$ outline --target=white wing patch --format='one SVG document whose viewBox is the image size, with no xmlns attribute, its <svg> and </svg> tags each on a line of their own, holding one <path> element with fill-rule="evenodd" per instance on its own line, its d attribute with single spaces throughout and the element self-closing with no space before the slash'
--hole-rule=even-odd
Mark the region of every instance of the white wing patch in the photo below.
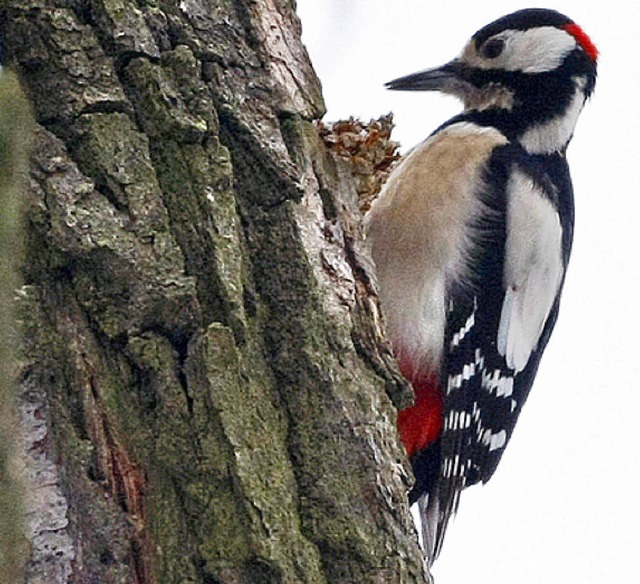
<svg viewBox="0 0 640 584">
<path fill-rule="evenodd" d="M 529 177 L 516 169 L 507 183 L 507 234 L 504 276 L 505 297 L 502 308 L 497 341 L 498 352 L 505 357 L 508 366 L 518 372 L 524 369 L 537 345 L 561 284 L 563 273 L 562 250 L 562 230 L 558 214 L 550 202 Z"/>
</svg>

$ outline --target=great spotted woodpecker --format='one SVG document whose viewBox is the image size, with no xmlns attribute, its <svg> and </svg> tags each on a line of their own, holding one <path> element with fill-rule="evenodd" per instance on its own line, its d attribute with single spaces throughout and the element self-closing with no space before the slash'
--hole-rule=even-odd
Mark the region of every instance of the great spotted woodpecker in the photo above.
<svg viewBox="0 0 640 584">
<path fill-rule="evenodd" d="M 459 57 L 445 65 L 390 81 L 386 87 L 398 90 L 439 90 L 462 99 L 464 112 L 448 121 L 412 150 L 394 171 L 366 217 L 365 224 L 379 283 L 381 306 L 390 339 L 403 375 L 414 384 L 415 404 L 398 415 L 398 430 L 412 463 L 416 480 L 409 502 L 419 504 L 425 551 L 430 563 L 438 556 L 449 519 L 457 509 L 460 493 L 466 486 L 488 481 L 496 469 L 530 389 L 556 320 L 572 240 L 574 213 L 572 187 L 565 154 L 580 112 L 595 86 L 598 50 L 580 27 L 564 15 L 547 9 L 526 9 L 504 16 L 475 33 Z"/>
</svg>

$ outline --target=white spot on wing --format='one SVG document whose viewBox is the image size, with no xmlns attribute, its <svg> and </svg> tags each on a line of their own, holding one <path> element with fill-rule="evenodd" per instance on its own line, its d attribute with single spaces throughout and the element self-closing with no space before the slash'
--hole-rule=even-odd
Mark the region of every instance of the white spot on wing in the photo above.
<svg viewBox="0 0 640 584">
<path fill-rule="evenodd" d="M 452 349 L 458 346 L 473 327 L 475 323 L 475 312 L 477 308 L 477 299 L 474 299 L 474 310 L 471 314 L 467 319 L 465 323 L 459 331 L 453 335 L 450 345 Z"/>
<path fill-rule="evenodd" d="M 507 184 L 508 205 L 507 214 L 507 234 L 504 276 L 505 297 L 502 309 L 497 341 L 498 352 L 505 357 L 508 366 L 518 372 L 525 368 L 532 353 L 535 349 L 560 287 L 563 273 L 562 252 L 562 231 L 558 215 L 551 203 L 524 172 L 514 170 Z"/>
<path fill-rule="evenodd" d="M 497 397 L 511 397 L 513 390 L 514 378 L 510 375 L 503 376 L 501 371 L 499 369 L 495 369 L 492 373 L 483 372 L 482 379 L 482 386 L 490 393 L 495 393 Z"/>
<path fill-rule="evenodd" d="M 470 380 L 478 373 L 478 368 L 482 366 L 484 360 L 481 358 L 479 349 L 477 350 L 475 356 L 475 360 L 474 362 L 463 365 L 462 372 L 458 374 L 449 376 L 447 382 L 447 387 L 446 389 L 448 395 L 454 390 L 460 389 L 464 383 Z"/>
<path fill-rule="evenodd" d="M 462 483 L 464 485 L 466 482 L 466 476 L 471 466 L 471 459 L 461 459 L 460 453 L 456 453 L 454 456 L 445 456 L 442 468 L 442 474 L 444 478 L 461 477 L 464 479 Z"/>
<path fill-rule="evenodd" d="M 455 431 L 468 429 L 471 425 L 472 418 L 470 413 L 464 411 L 452 410 L 447 415 L 444 421 L 444 431 Z"/>
<path fill-rule="evenodd" d="M 449 478 L 451 476 L 452 462 L 452 461 L 450 457 L 446 457 L 443 464 L 442 473 L 445 478 Z"/>
<path fill-rule="evenodd" d="M 481 443 L 488 447 L 489 451 L 493 451 L 502 448 L 506 445 L 507 435 L 505 430 L 501 430 L 497 433 L 493 433 L 489 430 L 485 430 L 482 436 Z"/>
</svg>

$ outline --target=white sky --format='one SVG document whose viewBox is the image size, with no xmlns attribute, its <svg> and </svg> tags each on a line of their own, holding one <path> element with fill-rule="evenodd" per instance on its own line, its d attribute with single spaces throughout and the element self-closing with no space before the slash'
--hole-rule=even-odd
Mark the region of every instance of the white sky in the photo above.
<svg viewBox="0 0 640 584">
<path fill-rule="evenodd" d="M 638 562 L 640 551 L 640 412 L 638 283 L 640 279 L 640 186 L 638 182 L 640 122 L 637 105 L 640 89 L 637 43 L 640 1 L 558 0 L 552 4 L 541 2 L 536 6 L 558 9 L 581 25 L 600 49 L 599 76 L 595 94 L 583 113 L 568 154 L 573 177 L 577 208 L 576 237 L 559 322 L 545 354 L 536 383 L 497 473 L 486 486 L 470 488 L 463 494 L 459 513 L 451 526 L 434 572 L 438 584 L 469 582 L 480 584 L 638 584 Z M 519 2 L 427 2 L 421 0 L 297 0 L 303 24 L 303 37 L 323 86 L 330 121 L 353 115 L 368 119 L 393 110 L 397 126 L 394 135 L 405 150 L 426 137 L 438 125 L 461 110 L 454 98 L 428 93 L 385 92 L 383 82 L 442 63 L 456 56 L 472 33 L 496 18 L 532 4 Z"/>
</svg>

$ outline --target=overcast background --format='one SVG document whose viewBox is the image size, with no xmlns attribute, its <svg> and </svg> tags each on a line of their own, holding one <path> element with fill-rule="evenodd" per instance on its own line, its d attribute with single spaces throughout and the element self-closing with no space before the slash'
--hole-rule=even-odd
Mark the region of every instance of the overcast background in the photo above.
<svg viewBox="0 0 640 584">
<path fill-rule="evenodd" d="M 459 514 L 451 524 L 440 559 L 433 570 L 438 584 L 597 584 L 637 584 L 640 580 L 638 561 L 640 553 L 639 386 L 640 358 L 638 289 L 640 280 L 639 159 L 637 150 L 640 139 L 638 37 L 640 1 L 565 0 L 537 6 L 557 9 L 581 25 L 600 49 L 599 72 L 595 95 L 584 111 L 568 153 L 575 188 L 577 212 L 576 238 L 559 320 L 530 397 L 497 472 L 487 486 L 470 488 L 463 494 Z M 304 40 L 323 85 L 329 121 L 355 115 L 366 119 L 393 111 L 397 125 L 394 135 L 405 150 L 426 137 L 438 125 L 461 110 L 454 98 L 428 93 L 387 92 L 381 87 L 385 81 L 446 62 L 458 54 L 472 33 L 496 18 L 532 4 L 517 2 L 427 2 L 423 0 L 298 0 Z"/>
</svg>

